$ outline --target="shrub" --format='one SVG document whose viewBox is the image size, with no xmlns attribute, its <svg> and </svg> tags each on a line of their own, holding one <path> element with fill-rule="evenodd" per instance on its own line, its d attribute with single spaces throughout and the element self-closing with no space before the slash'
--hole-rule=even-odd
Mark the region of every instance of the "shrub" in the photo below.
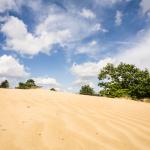
<svg viewBox="0 0 150 150">
<path fill-rule="evenodd" d="M 1 88 L 9 88 L 9 83 L 6 79 L 5 81 L 1 82 L 0 87 Z"/>
<path fill-rule="evenodd" d="M 27 87 L 25 83 L 19 82 L 19 84 L 17 88 L 20 89 L 27 89 Z"/>
<path fill-rule="evenodd" d="M 95 93 L 93 89 L 93 87 L 92 89 L 89 85 L 85 85 L 83 86 L 82 86 L 80 90 L 80 94 L 87 95 L 95 95 Z"/>
<path fill-rule="evenodd" d="M 56 91 L 56 89 L 54 88 L 49 89 L 52 91 Z"/>
<path fill-rule="evenodd" d="M 25 84 L 27 88 L 36 88 L 37 87 L 34 80 L 32 79 L 28 79 L 30 80 L 27 80 Z"/>
<path fill-rule="evenodd" d="M 34 89 L 32 88 L 38 88 L 38 86 L 36 85 L 34 80 L 32 79 L 27 80 L 24 84 L 23 82 L 19 82 L 18 87 L 16 88 L 21 89 L 32 89 L 30 88 Z"/>
</svg>

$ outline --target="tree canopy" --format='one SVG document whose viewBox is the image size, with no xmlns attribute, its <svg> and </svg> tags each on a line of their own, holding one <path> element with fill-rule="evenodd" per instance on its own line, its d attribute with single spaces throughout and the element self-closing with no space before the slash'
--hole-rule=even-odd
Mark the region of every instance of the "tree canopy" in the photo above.
<svg viewBox="0 0 150 150">
<path fill-rule="evenodd" d="M 25 89 L 38 88 L 38 86 L 36 85 L 34 80 L 32 79 L 28 79 L 25 83 L 21 82 L 20 81 L 17 88 L 20 89 Z"/>
<path fill-rule="evenodd" d="M 150 73 L 145 69 L 146 70 L 141 70 L 134 65 L 127 64 L 123 63 L 120 63 L 119 65 L 115 67 L 113 64 L 107 64 L 100 72 L 98 76 L 99 81 L 100 81 L 98 85 L 103 89 L 100 91 L 100 95 L 102 96 L 115 97 L 120 97 L 127 96 L 138 99 L 139 98 L 141 98 L 150 97 Z"/>
<path fill-rule="evenodd" d="M 56 91 L 56 89 L 55 88 L 51 88 L 50 91 Z"/>
<path fill-rule="evenodd" d="M 92 89 L 89 85 L 85 85 L 83 86 L 82 86 L 80 90 L 80 94 L 87 95 L 95 95 L 95 93 L 93 89 L 93 87 Z"/>
<path fill-rule="evenodd" d="M 0 85 L 0 88 L 9 88 L 9 83 L 6 79 L 5 81 L 2 81 Z"/>
</svg>

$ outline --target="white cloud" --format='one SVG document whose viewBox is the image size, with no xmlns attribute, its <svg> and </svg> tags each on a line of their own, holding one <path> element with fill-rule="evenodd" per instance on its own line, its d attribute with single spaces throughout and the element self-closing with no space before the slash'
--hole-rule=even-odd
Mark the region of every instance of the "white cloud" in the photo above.
<svg viewBox="0 0 150 150">
<path fill-rule="evenodd" d="M 32 34 L 27 31 L 27 27 L 23 22 L 23 21 L 18 19 L 18 18 L 11 16 L 3 26 L 2 25 L 1 32 L 3 32 L 6 36 L 6 42 L 5 49 L 13 50 L 22 54 L 34 55 L 39 53 L 40 52 L 46 52 L 51 50 L 50 48 L 53 44 L 60 43 L 60 44 L 70 37 L 70 32 L 67 30 L 63 30 L 47 33 L 49 32 L 43 32 L 39 35 L 37 36 Z"/>
<path fill-rule="evenodd" d="M 144 14 L 149 11 L 150 11 L 150 1 L 148 0 L 141 0 L 140 6 L 141 6 L 143 14 Z"/>
<path fill-rule="evenodd" d="M 150 43 L 150 30 L 143 33 L 142 32 L 142 36 L 136 40 L 136 44 L 132 45 L 132 47 L 130 48 L 120 50 L 119 52 L 110 58 L 106 58 L 97 62 L 87 62 L 80 64 L 73 64 L 73 66 L 71 68 L 71 72 L 76 76 L 77 80 L 74 81 L 74 85 L 78 85 L 79 86 L 90 83 L 94 79 L 96 79 L 99 72 L 107 63 L 112 63 L 116 65 L 121 62 L 132 64 L 133 64 L 142 69 L 144 69 L 146 68 L 150 70 L 150 58 L 149 60 L 150 54 L 150 49 L 149 51 Z M 135 44 L 135 41 L 134 42 Z"/>
<path fill-rule="evenodd" d="M 117 63 L 118 62 L 122 61 L 123 62 L 134 64 L 139 67 L 143 69 L 146 68 L 148 68 L 150 71 L 150 48 L 149 50 L 150 46 L 150 30 L 146 32 L 145 35 L 144 35 L 137 40 L 135 45 L 128 49 L 127 49 L 120 51 L 118 55 L 113 57 L 116 59 Z"/>
<path fill-rule="evenodd" d="M 106 58 L 106 59 L 101 60 L 97 62 L 87 62 L 80 64 L 73 64 L 72 68 L 71 66 L 71 71 L 75 76 L 76 78 L 74 82 L 73 81 L 73 86 L 80 87 L 83 85 L 87 85 L 87 84 L 94 88 L 96 88 L 96 90 L 98 90 L 95 85 L 97 85 L 97 81 L 96 80 L 101 69 L 108 63 L 113 63 L 114 60 L 110 58 Z"/>
<path fill-rule="evenodd" d="M 62 46 L 68 46 L 71 42 L 78 41 L 79 41 L 98 31 L 102 32 L 106 32 L 106 29 L 102 28 L 101 24 L 94 21 L 92 22 L 81 18 L 80 16 L 74 17 L 75 14 L 70 13 L 66 12 L 61 12 L 60 9 L 57 13 L 55 9 L 49 9 L 50 13 L 45 17 L 41 17 L 40 22 L 35 28 L 34 32 L 32 32 L 32 33 L 28 31 L 27 25 L 25 25 L 23 21 L 16 17 L 12 16 L 8 17 L 7 21 L 1 26 L 1 32 L 3 32 L 6 36 L 6 40 L 5 49 L 11 50 L 20 53 L 20 54 L 35 55 L 41 52 L 43 53 L 47 53 L 51 52 L 52 49 L 54 44 L 58 44 Z"/>
<path fill-rule="evenodd" d="M 86 37 L 98 31 L 104 32 L 103 31 L 103 29 L 100 23 L 98 23 L 95 21 L 92 22 L 84 19 L 79 16 L 75 13 L 75 14 L 71 12 L 63 12 L 57 13 L 59 12 L 53 12 L 53 11 L 49 13 L 49 15 L 45 18 L 47 19 L 42 20 L 40 24 L 38 25 L 36 29 L 36 33 L 39 34 L 45 32 L 49 32 L 47 33 L 54 31 L 54 32 L 58 31 L 67 30 L 70 32 L 71 38 L 70 36 L 67 40 L 68 42 L 72 41 L 81 40 Z M 76 16 L 76 17 L 73 16 L 77 15 Z"/>
<path fill-rule="evenodd" d="M 45 86 L 54 87 L 59 87 L 60 85 L 55 78 L 47 77 L 35 77 L 37 78 L 33 78 L 36 83 L 36 84 L 44 86 L 43 85 Z"/>
<path fill-rule="evenodd" d="M 103 26 L 99 23 L 96 23 L 92 28 L 93 33 L 95 31 L 100 31 L 106 33 L 104 32 L 108 32 L 108 30 L 102 27 Z"/>
<path fill-rule="evenodd" d="M 82 64 L 73 64 L 73 66 L 71 68 L 71 72 L 79 78 L 85 79 L 92 78 L 97 76 L 101 68 L 102 69 L 107 63 L 111 63 L 114 61 L 110 58 L 106 58 L 106 59 L 101 60 L 98 62 L 86 62 Z"/>
<path fill-rule="evenodd" d="M 38 10 L 39 8 L 40 6 L 41 8 L 41 0 L 0 0 L 0 13 L 2 13 L 6 11 L 12 10 L 17 11 L 19 11 L 22 6 L 26 6 L 32 8 L 34 10 Z"/>
<path fill-rule="evenodd" d="M 95 0 L 96 3 L 101 5 L 108 6 L 115 4 L 122 1 L 123 0 Z"/>
<path fill-rule="evenodd" d="M 78 79 L 73 82 L 73 86 L 74 86 L 80 87 L 86 85 L 90 85 L 90 87 L 95 88 L 95 87 L 94 83 L 88 80 L 80 79 Z"/>
<path fill-rule="evenodd" d="M 116 65 L 117 64 L 121 62 L 132 64 L 134 64 L 138 67 L 142 69 L 144 69 L 146 68 L 150 70 L 150 49 L 149 51 L 150 43 L 150 30 L 149 30 L 141 37 L 137 40 L 136 39 L 136 44 L 130 48 L 120 50 L 119 52 L 110 58 L 106 58 L 97 62 L 87 62 L 80 64 L 73 64 L 73 66 L 71 68 L 71 72 L 79 79 L 86 80 L 97 77 L 98 74 L 100 70 L 101 69 L 108 63 L 112 63 Z M 77 82 L 78 83 L 80 80 Z M 135 41 L 134 42 L 135 44 Z"/>
<path fill-rule="evenodd" d="M 12 9 L 16 9 L 17 7 L 15 0 L 0 0 L 0 12 L 4 12 L 4 11 Z"/>
<path fill-rule="evenodd" d="M 122 12 L 117 10 L 115 18 L 115 23 L 118 27 L 119 26 L 122 24 L 122 20 L 123 16 Z"/>
<path fill-rule="evenodd" d="M 14 57 L 6 55 L 4 55 L 0 57 L 0 77 L 3 78 L 23 78 L 28 76 L 30 74 L 26 72 L 25 69 L 24 65 L 20 64 L 19 61 L 14 58 Z"/>
<path fill-rule="evenodd" d="M 83 44 L 77 48 L 75 54 L 88 54 L 90 56 L 95 56 L 96 54 L 99 50 L 99 46 L 95 40 L 92 41 L 86 44 Z"/>
<path fill-rule="evenodd" d="M 90 10 L 91 9 L 86 9 L 84 7 L 80 13 L 81 16 L 86 18 L 90 18 L 91 19 L 96 18 L 96 15 L 94 14 L 95 13 Z"/>
<path fill-rule="evenodd" d="M 9 17 L 3 26 L 2 25 L 1 31 L 5 33 L 8 38 L 21 38 L 21 39 L 25 37 L 27 33 L 27 28 L 26 26 L 22 21 L 15 17 L 11 16 L 12 17 Z"/>
</svg>

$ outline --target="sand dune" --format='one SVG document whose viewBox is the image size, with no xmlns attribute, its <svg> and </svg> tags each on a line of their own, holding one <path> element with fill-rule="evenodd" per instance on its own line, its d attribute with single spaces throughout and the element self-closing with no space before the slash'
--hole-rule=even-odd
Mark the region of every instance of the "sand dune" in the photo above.
<svg viewBox="0 0 150 150">
<path fill-rule="evenodd" d="M 34 90 L 8 90 L 0 89 L 0 150 L 106 150 L 150 150 L 150 104 L 146 103 L 138 102 L 127 100 L 112 99 L 97 97 L 86 96 L 47 91 L 38 89 Z"/>
</svg>

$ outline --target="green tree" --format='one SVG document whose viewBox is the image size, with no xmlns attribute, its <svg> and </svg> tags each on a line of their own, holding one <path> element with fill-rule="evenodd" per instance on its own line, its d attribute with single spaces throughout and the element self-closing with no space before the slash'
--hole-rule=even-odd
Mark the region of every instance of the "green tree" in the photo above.
<svg viewBox="0 0 150 150">
<path fill-rule="evenodd" d="M 21 82 L 20 81 L 17 88 L 20 89 L 25 89 L 38 88 L 38 86 L 36 85 L 34 80 L 32 79 L 28 79 L 25 83 Z"/>
<path fill-rule="evenodd" d="M 100 91 L 100 95 L 103 96 L 114 97 L 118 97 L 129 96 L 133 98 L 139 98 L 150 97 L 150 75 L 148 71 L 149 70 L 141 70 L 134 65 L 133 65 L 121 63 L 116 67 L 112 64 L 107 64 L 100 72 L 98 77 L 99 81 L 100 81 L 98 85 L 103 89 Z"/>
<path fill-rule="evenodd" d="M 1 82 L 0 87 L 1 88 L 9 88 L 9 83 L 6 79 L 5 81 Z"/>
<path fill-rule="evenodd" d="M 92 89 L 89 85 L 85 85 L 83 86 L 82 86 L 80 90 L 80 94 L 87 95 L 95 95 L 95 93 L 93 89 L 93 87 Z"/>
<path fill-rule="evenodd" d="M 52 91 L 56 91 L 56 89 L 54 88 L 49 89 Z"/>
<path fill-rule="evenodd" d="M 33 88 L 37 87 L 34 80 L 32 79 L 28 79 L 25 84 L 27 84 L 25 85 L 29 88 Z"/>
<path fill-rule="evenodd" d="M 20 89 L 27 89 L 26 84 L 21 82 L 20 81 L 17 88 Z"/>
</svg>

